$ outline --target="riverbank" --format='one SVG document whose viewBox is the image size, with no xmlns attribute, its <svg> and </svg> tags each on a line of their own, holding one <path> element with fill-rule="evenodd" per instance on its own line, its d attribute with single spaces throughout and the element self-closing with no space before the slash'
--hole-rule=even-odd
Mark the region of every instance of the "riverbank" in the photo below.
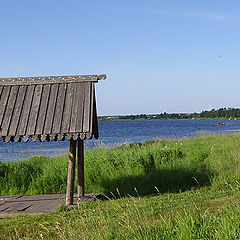
<svg viewBox="0 0 240 240">
<path fill-rule="evenodd" d="M 45 215 L 2 220 L 0 224 L 0 239 L 15 238 L 41 239 L 41 233 L 44 238 L 48 236 L 54 238 L 76 239 L 80 235 L 87 239 L 112 239 L 114 235 L 118 239 L 132 239 L 135 235 L 139 239 L 191 239 L 195 238 L 214 239 L 223 239 L 227 236 L 239 236 L 238 220 L 240 216 L 240 206 L 239 199 L 240 177 L 239 168 L 240 164 L 239 151 L 240 135 L 217 135 L 215 136 L 202 136 L 195 139 L 188 139 L 157 141 L 140 144 L 129 144 L 113 149 L 101 149 L 86 152 L 85 161 L 85 183 L 86 193 L 95 192 L 106 195 L 112 199 L 122 197 L 121 199 L 102 202 L 103 201 L 81 205 L 78 209 Z M 58 193 L 65 193 L 67 168 L 67 156 L 60 156 L 52 159 L 45 157 L 34 157 L 28 160 L 14 163 L 0 163 L 0 195 Z"/>
<path fill-rule="evenodd" d="M 167 140 L 159 140 L 143 143 L 134 143 L 126 144 L 116 148 L 110 149 L 100 149 L 85 152 L 85 188 L 87 193 L 95 192 L 107 195 L 111 192 L 115 192 L 117 187 L 125 197 L 128 194 L 134 194 L 133 188 L 137 187 L 140 195 L 148 195 L 156 193 L 155 186 L 159 188 L 161 192 L 177 192 L 186 190 L 196 186 L 196 182 L 192 177 L 196 178 L 201 186 L 214 185 L 226 178 L 233 177 L 238 164 L 238 156 L 240 135 L 216 135 L 214 136 L 204 136 L 193 139 Z M 24 161 L 10 162 L 0 163 L 0 195 L 37 194 L 65 193 L 66 189 L 67 169 L 68 155 L 64 155 L 53 158 L 41 156 L 36 156 Z"/>
</svg>

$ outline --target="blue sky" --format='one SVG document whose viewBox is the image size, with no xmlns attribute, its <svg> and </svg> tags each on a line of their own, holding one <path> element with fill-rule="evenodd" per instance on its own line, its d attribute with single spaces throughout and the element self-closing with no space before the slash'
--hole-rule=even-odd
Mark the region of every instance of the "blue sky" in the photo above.
<svg viewBox="0 0 240 240">
<path fill-rule="evenodd" d="M 191 112 L 223 107 L 239 107 L 240 99 L 240 30 L 240 0 L 167 0 L 99 0 L 79 1 L 71 0 L 34 0 L 0 0 L 0 77 L 23 76 L 33 76 L 79 74 L 96 74 L 105 73 L 109 76 L 106 81 L 100 81 L 97 85 L 97 102 L 99 115 L 133 114 L 171 112 Z"/>
</svg>

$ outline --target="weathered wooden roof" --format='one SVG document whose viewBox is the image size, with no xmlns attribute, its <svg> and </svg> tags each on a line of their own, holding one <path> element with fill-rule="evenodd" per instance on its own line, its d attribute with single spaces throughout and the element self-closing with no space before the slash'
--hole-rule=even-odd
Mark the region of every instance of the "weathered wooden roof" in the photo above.
<svg viewBox="0 0 240 240">
<path fill-rule="evenodd" d="M 0 78 L 0 141 L 2 138 L 5 142 L 12 141 L 17 142 L 23 140 L 25 143 L 30 137 L 34 142 L 38 139 L 42 141 L 46 140 L 51 141 L 55 140 L 73 139 L 75 140 L 95 137 L 98 138 L 98 131 L 96 107 L 94 84 L 102 79 L 106 79 L 106 75 L 77 75 L 75 76 L 60 76 L 38 77 L 10 78 Z"/>
</svg>

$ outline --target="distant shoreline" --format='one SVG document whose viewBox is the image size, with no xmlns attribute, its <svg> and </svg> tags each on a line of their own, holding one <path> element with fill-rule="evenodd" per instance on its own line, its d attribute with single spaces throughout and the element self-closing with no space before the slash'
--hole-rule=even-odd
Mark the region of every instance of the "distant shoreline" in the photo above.
<svg viewBox="0 0 240 240">
<path fill-rule="evenodd" d="M 98 120 L 114 121 L 119 120 L 117 121 L 128 120 L 215 120 L 213 119 L 220 120 L 224 120 L 228 119 L 232 120 L 236 119 L 240 119 L 240 109 L 238 108 L 220 108 L 216 110 L 214 109 L 213 109 L 209 111 L 203 111 L 199 113 L 193 112 L 195 113 L 171 113 L 163 112 L 165 113 L 147 114 L 142 114 L 120 115 L 116 115 L 100 116 L 99 115 Z"/>
<path fill-rule="evenodd" d="M 174 119 L 173 118 L 163 119 L 145 119 L 141 118 L 135 119 L 100 119 L 102 118 L 98 119 L 98 121 L 155 121 L 160 120 L 158 121 L 169 120 L 181 120 L 179 121 L 188 120 L 217 120 L 221 121 L 225 120 L 229 121 L 230 120 L 239 120 L 240 118 L 233 119 L 225 118 L 204 118 L 188 119 L 176 119 L 178 118 Z"/>
</svg>

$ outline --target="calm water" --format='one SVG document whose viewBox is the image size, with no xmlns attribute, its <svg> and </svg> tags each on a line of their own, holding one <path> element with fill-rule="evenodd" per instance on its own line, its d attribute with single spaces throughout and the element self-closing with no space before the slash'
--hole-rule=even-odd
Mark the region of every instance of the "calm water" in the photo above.
<svg viewBox="0 0 240 240">
<path fill-rule="evenodd" d="M 99 122 L 99 130 L 100 136 L 98 140 L 89 140 L 85 141 L 85 149 L 92 149 L 100 146 L 103 144 L 108 147 L 112 147 L 120 145 L 124 143 L 137 142 L 141 142 L 158 139 L 189 137 L 194 137 L 202 133 L 210 134 L 215 133 L 238 133 L 230 130 L 240 130 L 240 120 L 224 120 L 225 126 L 220 125 L 216 126 L 213 124 L 221 121 L 217 120 L 155 120 L 153 121 L 103 121 Z M 46 142 L 40 143 L 42 142 L 15 143 L 10 142 L 6 143 L 0 140 L 0 161 L 14 161 L 27 158 L 34 155 L 46 155 L 51 157 L 68 152 L 69 141 Z"/>
</svg>

